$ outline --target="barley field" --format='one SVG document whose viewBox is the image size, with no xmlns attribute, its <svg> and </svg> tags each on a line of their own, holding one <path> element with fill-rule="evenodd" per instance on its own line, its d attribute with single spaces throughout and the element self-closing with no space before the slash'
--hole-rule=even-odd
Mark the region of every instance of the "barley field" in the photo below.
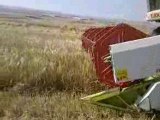
<svg viewBox="0 0 160 120">
<path fill-rule="evenodd" d="M 91 26 L 101 26 L 101 24 L 94 22 L 81 22 L 62 20 L 44 20 L 20 19 L 16 20 L 11 18 L 0 18 L 0 120 L 150 120 L 151 118 L 147 115 L 138 113 L 134 114 L 125 113 L 108 109 L 82 102 L 80 98 L 93 93 L 106 89 L 104 86 L 97 82 L 95 71 L 89 56 L 81 47 L 81 36 L 85 29 L 89 28 Z"/>
</svg>

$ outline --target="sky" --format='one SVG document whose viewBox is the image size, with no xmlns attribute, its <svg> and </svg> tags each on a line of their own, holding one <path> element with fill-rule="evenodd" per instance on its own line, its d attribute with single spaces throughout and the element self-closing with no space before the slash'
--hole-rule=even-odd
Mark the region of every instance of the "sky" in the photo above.
<svg viewBox="0 0 160 120">
<path fill-rule="evenodd" d="M 147 11 L 147 7 L 146 0 L 0 0 L 0 4 L 2 5 L 13 6 L 21 7 L 38 9 L 45 10 L 55 11 L 64 13 L 68 13 L 77 15 L 88 16 L 99 17 L 109 19 L 124 19 L 140 21 L 145 20 L 146 13 Z"/>
</svg>

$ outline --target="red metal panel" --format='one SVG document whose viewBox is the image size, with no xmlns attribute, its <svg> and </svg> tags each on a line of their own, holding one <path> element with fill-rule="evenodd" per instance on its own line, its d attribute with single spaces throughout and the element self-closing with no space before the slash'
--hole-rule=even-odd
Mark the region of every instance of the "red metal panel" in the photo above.
<svg viewBox="0 0 160 120">
<path fill-rule="evenodd" d="M 148 36 L 144 33 L 126 24 L 120 24 L 114 27 L 98 28 L 92 28 L 86 31 L 83 35 L 82 40 L 82 44 L 85 49 L 89 52 L 92 58 L 93 63 L 94 61 L 96 71 L 99 78 L 99 81 L 105 84 L 110 87 L 117 87 L 115 86 L 125 87 L 129 85 L 129 83 L 125 82 L 124 83 L 116 84 L 114 80 L 112 68 L 111 64 L 107 63 L 104 62 L 104 57 L 108 55 L 109 55 L 109 45 L 123 42 L 130 41 L 147 37 Z"/>
</svg>

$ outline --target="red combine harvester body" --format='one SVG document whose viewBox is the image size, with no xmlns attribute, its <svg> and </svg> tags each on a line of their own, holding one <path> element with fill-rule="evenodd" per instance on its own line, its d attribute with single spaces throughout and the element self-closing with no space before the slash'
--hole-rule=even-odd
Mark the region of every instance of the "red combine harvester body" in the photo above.
<svg viewBox="0 0 160 120">
<path fill-rule="evenodd" d="M 118 43 L 130 41 L 147 37 L 147 34 L 144 33 L 126 24 L 118 24 L 117 26 L 100 28 L 91 28 L 85 31 L 85 32 L 82 37 L 82 45 L 85 49 L 90 55 L 93 62 L 94 63 L 97 75 L 100 82 L 105 84 L 106 85 L 110 88 L 116 87 L 120 87 L 123 88 L 128 86 L 133 82 L 123 82 L 117 83 L 115 82 L 111 63 L 107 63 L 103 61 L 105 61 L 104 58 L 110 55 L 110 49 L 109 45 L 115 44 Z"/>
</svg>

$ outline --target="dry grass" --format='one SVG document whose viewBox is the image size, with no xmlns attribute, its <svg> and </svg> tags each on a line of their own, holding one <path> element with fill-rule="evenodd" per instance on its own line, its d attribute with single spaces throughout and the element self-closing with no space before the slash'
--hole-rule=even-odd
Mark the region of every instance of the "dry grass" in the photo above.
<svg viewBox="0 0 160 120">
<path fill-rule="evenodd" d="M 0 96 L 2 98 L 0 101 L 0 115 L 1 119 L 6 120 L 10 120 L 8 119 L 14 120 L 18 120 L 16 119 L 23 120 L 72 120 L 111 120 L 140 120 L 149 120 L 149 116 L 148 118 L 143 114 L 133 115 L 126 113 L 125 114 L 111 110 L 104 108 L 103 108 L 96 106 L 91 105 L 87 103 L 84 103 L 79 100 L 80 97 L 85 95 L 79 95 L 71 93 L 59 92 L 52 94 L 51 96 L 46 94 L 40 95 L 38 94 L 34 96 L 24 96 L 11 93 L 1 93 Z"/>
<path fill-rule="evenodd" d="M 91 79 L 96 79 L 95 73 L 92 65 L 87 55 L 81 48 L 81 41 L 78 40 L 78 36 L 69 28 L 65 30 L 64 29 L 60 27 L 56 29 L 52 28 L 41 27 L 29 27 L 13 26 L 9 25 L 1 25 L 0 31 L 0 35 L 1 59 L 0 61 L 1 65 L 0 73 L 2 73 L 1 80 L 0 79 L 1 84 L 0 88 L 2 89 L 10 86 L 12 87 L 18 84 L 22 84 L 31 88 L 39 88 L 43 90 L 46 89 L 67 90 L 86 91 L 90 90 L 89 82 L 91 82 Z M 74 37 L 74 41 L 70 39 L 71 35 L 68 34 L 72 34 L 72 37 Z M 62 34 L 62 29 L 64 30 Z"/>
<path fill-rule="evenodd" d="M 78 99 L 81 97 L 94 92 L 97 92 L 105 88 L 97 82 L 94 68 L 89 57 L 83 50 L 81 47 L 81 42 L 80 37 L 84 29 L 90 25 L 77 23 L 72 24 L 68 22 L 63 21 L 63 24 L 59 24 L 52 22 L 48 21 L 48 23 L 44 22 L 38 23 L 25 23 L 24 21 L 20 23 L 13 21 L 7 21 L 1 20 L 0 23 L 0 87 L 1 90 L 0 95 L 0 119 L 5 120 L 10 120 L 8 119 L 17 120 L 48 120 L 52 119 L 59 120 L 73 120 L 77 119 L 81 120 L 114 119 L 124 120 L 141 119 L 150 119 L 144 115 L 136 115 L 135 118 L 129 114 L 121 114 L 121 113 L 85 103 L 83 103 Z"/>
</svg>

